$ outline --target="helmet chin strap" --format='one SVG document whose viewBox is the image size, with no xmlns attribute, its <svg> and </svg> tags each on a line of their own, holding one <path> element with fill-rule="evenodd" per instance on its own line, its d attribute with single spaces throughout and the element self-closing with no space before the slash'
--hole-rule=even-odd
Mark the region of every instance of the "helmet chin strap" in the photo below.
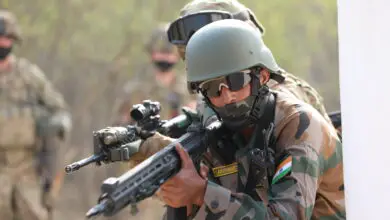
<svg viewBox="0 0 390 220">
<path fill-rule="evenodd" d="M 227 118 L 224 119 L 218 112 L 215 107 L 205 93 L 201 91 L 201 92 L 205 99 L 206 104 L 210 106 L 216 114 L 219 119 L 224 121 L 226 125 L 232 129 L 237 130 L 235 129 L 240 129 L 251 124 L 255 124 L 264 114 L 266 107 L 270 101 L 271 94 L 267 85 L 260 85 L 260 81 L 258 76 L 254 74 L 251 74 L 252 79 L 251 82 L 251 90 L 250 94 L 244 101 L 250 102 L 251 106 L 250 111 L 241 115 L 239 119 L 231 120 Z"/>
</svg>

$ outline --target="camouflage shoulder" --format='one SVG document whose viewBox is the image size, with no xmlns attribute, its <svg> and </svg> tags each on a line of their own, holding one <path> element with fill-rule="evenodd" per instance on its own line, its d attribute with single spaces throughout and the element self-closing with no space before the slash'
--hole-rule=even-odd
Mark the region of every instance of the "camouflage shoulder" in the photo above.
<svg viewBox="0 0 390 220">
<path fill-rule="evenodd" d="M 15 66 L 20 74 L 31 82 L 44 82 L 48 81 L 47 78 L 41 69 L 35 64 L 31 63 L 28 59 L 24 58 L 15 58 Z"/>
<path fill-rule="evenodd" d="M 290 73 L 287 72 L 283 73 L 286 78 L 284 85 L 295 95 L 300 99 L 311 105 L 317 110 L 329 121 L 324 103 L 323 98 L 317 90 L 306 81 Z"/>
</svg>

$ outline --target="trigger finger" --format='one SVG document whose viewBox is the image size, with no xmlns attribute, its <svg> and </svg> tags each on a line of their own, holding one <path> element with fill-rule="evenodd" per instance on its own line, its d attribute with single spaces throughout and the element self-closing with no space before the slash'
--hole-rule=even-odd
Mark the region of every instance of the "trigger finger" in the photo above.
<svg viewBox="0 0 390 220">
<path fill-rule="evenodd" d="M 209 170 L 209 169 L 206 165 L 202 164 L 201 163 L 200 169 L 200 173 L 203 178 L 207 178 Z"/>
</svg>

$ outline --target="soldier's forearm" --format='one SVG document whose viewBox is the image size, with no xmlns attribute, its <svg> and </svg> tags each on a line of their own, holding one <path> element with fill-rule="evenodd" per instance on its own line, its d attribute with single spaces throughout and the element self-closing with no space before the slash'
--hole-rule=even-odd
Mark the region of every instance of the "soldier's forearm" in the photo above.
<svg viewBox="0 0 390 220">
<path fill-rule="evenodd" d="M 273 219 L 280 219 L 278 215 L 282 217 L 282 219 L 297 219 L 295 213 L 288 213 L 283 210 L 273 210 L 274 206 L 267 206 L 261 201 L 256 201 L 248 195 L 241 193 L 233 193 L 229 190 L 212 182 L 208 182 L 208 184 L 205 195 L 204 199 L 204 203 L 202 207 L 200 207 L 193 220 L 203 220 L 209 217 L 213 216 L 217 219 L 228 219 L 226 220 L 243 219 L 246 215 L 250 219 L 260 219 L 264 220 Z M 294 203 L 295 206 L 298 205 Z"/>
</svg>

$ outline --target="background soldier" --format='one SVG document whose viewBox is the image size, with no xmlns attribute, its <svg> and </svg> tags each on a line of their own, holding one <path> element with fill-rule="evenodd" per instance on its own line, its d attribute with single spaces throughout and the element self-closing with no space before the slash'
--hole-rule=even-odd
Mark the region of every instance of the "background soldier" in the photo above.
<svg viewBox="0 0 390 220">
<path fill-rule="evenodd" d="M 184 73 L 180 74 L 174 68 L 180 58 L 174 45 L 169 42 L 167 38 L 167 32 L 168 24 L 160 24 L 152 33 L 150 38 L 145 47 L 146 51 L 150 58 L 150 64 L 146 66 L 143 70 L 137 73 L 124 87 L 124 92 L 118 113 L 119 117 L 114 124 L 119 125 L 123 125 L 133 123 L 130 117 L 130 110 L 134 104 L 138 104 L 147 99 L 160 102 L 162 110 L 160 115 L 162 119 L 169 119 L 178 115 L 182 106 L 187 106 L 196 109 L 196 104 L 195 97 L 188 94 L 186 85 L 187 86 Z M 131 213 L 134 215 L 137 214 L 137 217 L 146 219 L 161 216 L 164 210 L 163 205 L 156 199 L 148 199 L 140 204 L 139 209 L 136 205 L 132 205 Z M 146 211 L 147 207 L 155 207 L 154 212 Z M 130 161 L 130 168 L 138 163 L 138 161 Z"/>
<path fill-rule="evenodd" d="M 39 68 L 25 59 L 17 57 L 11 54 L 14 42 L 21 43 L 21 33 L 14 15 L 7 10 L 0 10 L 0 186 L 0 216 L 6 220 L 16 219 L 20 220 L 35 219 L 47 219 L 51 217 L 53 205 L 52 183 L 56 169 L 55 157 L 57 145 L 64 140 L 71 128 L 71 120 L 63 98 L 53 87 Z"/>
<path fill-rule="evenodd" d="M 146 66 L 143 70 L 137 73 L 124 87 L 124 96 L 119 109 L 119 119 L 117 119 L 117 124 L 125 124 L 131 122 L 129 112 L 132 107 L 132 105 L 140 103 L 144 100 L 147 99 L 160 102 L 162 107 L 161 116 L 164 119 L 168 119 L 178 115 L 182 106 L 187 106 L 195 108 L 196 103 L 193 96 L 190 96 L 186 91 L 186 82 L 184 74 L 176 72 L 174 68 L 180 58 L 175 47 L 168 41 L 166 32 L 168 27 L 168 24 L 160 24 L 152 33 L 150 38 L 145 47 L 150 59 L 150 64 Z"/>
</svg>

